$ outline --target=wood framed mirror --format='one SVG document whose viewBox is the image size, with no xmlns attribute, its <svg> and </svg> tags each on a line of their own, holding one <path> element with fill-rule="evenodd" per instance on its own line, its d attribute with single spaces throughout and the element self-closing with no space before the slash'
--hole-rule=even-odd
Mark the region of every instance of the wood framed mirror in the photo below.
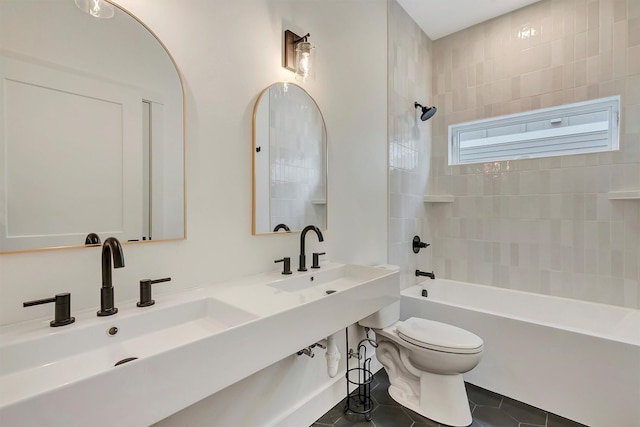
<svg viewBox="0 0 640 427">
<path fill-rule="evenodd" d="M 182 80 L 173 59 L 158 38 L 140 21 L 117 5 L 106 2 L 115 9 L 112 19 L 98 19 L 82 11 L 69 0 L 0 0 L 0 125 L 4 130 L 0 136 L 0 253 L 84 245 L 87 234 L 96 232 L 103 240 L 111 235 L 123 242 L 131 241 L 181 239 L 185 237 L 184 147 L 184 105 Z"/>
<path fill-rule="evenodd" d="M 306 225 L 313 224 L 322 229 L 327 228 L 327 133 L 323 116 L 315 100 L 300 86 L 285 81 L 269 85 L 259 96 L 254 107 L 253 122 L 253 221 L 252 228 L 253 234 L 261 234 L 302 230 Z"/>
</svg>

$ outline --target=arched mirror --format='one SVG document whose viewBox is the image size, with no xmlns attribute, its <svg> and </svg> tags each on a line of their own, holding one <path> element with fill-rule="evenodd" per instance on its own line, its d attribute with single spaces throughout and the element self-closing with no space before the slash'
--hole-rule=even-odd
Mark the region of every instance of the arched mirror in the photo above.
<svg viewBox="0 0 640 427">
<path fill-rule="evenodd" d="M 0 130 L 0 219 L 0 252 L 7 252 L 84 245 L 86 236 L 93 231 L 103 239 L 113 235 L 123 242 L 150 240 L 185 238 L 184 197 L 184 106 L 182 82 L 174 62 L 162 44 L 142 23 L 125 11 L 110 3 L 103 6 L 115 8 L 111 19 L 99 19 L 79 9 L 73 0 L 0 0 Z"/>
<path fill-rule="evenodd" d="M 299 231 L 307 225 L 312 224 L 326 230 L 327 225 L 327 144 L 326 129 L 323 117 L 314 99 L 302 88 L 292 83 L 283 82 L 273 84 L 265 89 L 259 96 L 254 109 L 253 124 L 253 234 L 294 231 Z"/>
</svg>

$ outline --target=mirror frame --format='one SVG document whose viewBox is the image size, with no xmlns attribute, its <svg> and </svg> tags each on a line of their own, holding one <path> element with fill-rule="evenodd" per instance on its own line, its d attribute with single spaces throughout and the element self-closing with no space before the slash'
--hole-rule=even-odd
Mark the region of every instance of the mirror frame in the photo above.
<svg viewBox="0 0 640 427">
<path fill-rule="evenodd" d="M 293 230 L 286 232 L 256 232 L 256 170 L 256 118 L 258 107 L 263 96 L 267 93 L 270 88 L 276 85 L 283 84 L 294 86 L 298 88 L 309 97 L 316 107 L 322 119 L 325 138 L 325 165 L 324 169 L 325 177 L 325 224 L 319 228 L 323 231 L 328 229 L 329 220 L 328 209 L 328 182 L 329 178 L 328 155 L 328 136 L 326 124 L 322 111 L 313 97 L 300 85 L 287 81 L 278 81 L 269 85 L 260 92 L 254 104 L 252 119 L 252 143 L 251 147 L 252 157 L 252 222 L 251 227 L 252 231 L 252 235 L 285 235 L 290 234 L 299 233 L 303 230 Z"/>
<path fill-rule="evenodd" d="M 179 237 L 153 240 L 137 241 L 132 242 L 126 241 L 121 242 L 122 245 L 132 245 L 187 240 L 187 202 L 186 169 L 186 114 L 185 83 L 181 72 L 172 54 L 156 33 L 149 28 L 145 23 L 129 10 L 111 0 L 103 0 L 107 3 L 120 10 L 136 21 L 151 34 L 168 56 L 176 71 L 180 84 L 182 95 L 182 140 L 183 160 L 182 164 L 183 186 L 183 212 L 184 216 L 183 225 L 183 237 Z M 51 251 L 56 250 L 76 249 L 83 248 L 98 247 L 103 244 L 92 244 L 61 246 L 56 246 L 15 250 L 5 251 L 0 251 L 0 256 L 10 254 Z"/>
</svg>

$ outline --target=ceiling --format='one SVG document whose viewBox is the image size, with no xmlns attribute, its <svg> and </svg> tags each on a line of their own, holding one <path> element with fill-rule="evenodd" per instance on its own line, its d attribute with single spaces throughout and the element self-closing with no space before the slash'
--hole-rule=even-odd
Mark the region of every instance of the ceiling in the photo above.
<svg viewBox="0 0 640 427">
<path fill-rule="evenodd" d="M 523 7 L 540 0 L 398 0 L 399 3 L 428 36 L 432 41 L 474 25 Z"/>
</svg>

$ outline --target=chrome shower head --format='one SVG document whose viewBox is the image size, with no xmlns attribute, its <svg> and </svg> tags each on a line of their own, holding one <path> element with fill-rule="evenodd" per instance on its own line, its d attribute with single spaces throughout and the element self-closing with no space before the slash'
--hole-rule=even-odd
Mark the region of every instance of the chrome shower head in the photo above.
<svg viewBox="0 0 640 427">
<path fill-rule="evenodd" d="M 429 107 L 422 106 L 422 105 L 416 102 L 414 104 L 415 109 L 416 108 L 421 108 L 421 115 L 420 117 L 422 121 L 425 121 L 431 118 L 437 112 L 437 108 L 435 106 Z"/>
</svg>

